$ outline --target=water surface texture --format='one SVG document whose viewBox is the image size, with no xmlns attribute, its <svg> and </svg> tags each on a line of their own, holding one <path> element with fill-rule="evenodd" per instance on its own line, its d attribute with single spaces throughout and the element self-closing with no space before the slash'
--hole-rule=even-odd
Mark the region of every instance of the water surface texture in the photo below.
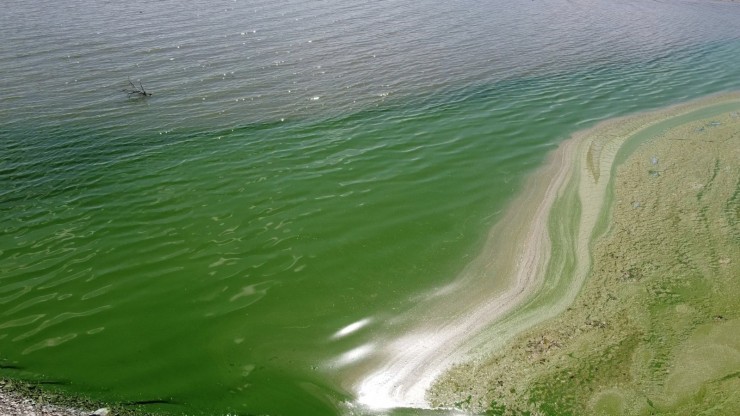
<svg viewBox="0 0 740 416">
<path fill-rule="evenodd" d="M 567 136 L 598 121 L 740 87 L 740 4 L 707 1 L 452 1 L 444 2 L 303 0 L 285 1 L 8 1 L 0 17 L 0 267 L 0 376 L 57 381 L 68 391 L 121 402 L 156 401 L 151 410 L 200 414 L 244 414 L 323 415 L 347 412 L 355 397 L 340 375 L 373 354 L 373 340 L 389 331 L 386 322 L 412 307 L 416 296 L 452 281 L 478 251 L 487 233 L 530 172 Z M 128 99 L 123 92 L 129 77 L 154 94 L 146 99 Z"/>
</svg>

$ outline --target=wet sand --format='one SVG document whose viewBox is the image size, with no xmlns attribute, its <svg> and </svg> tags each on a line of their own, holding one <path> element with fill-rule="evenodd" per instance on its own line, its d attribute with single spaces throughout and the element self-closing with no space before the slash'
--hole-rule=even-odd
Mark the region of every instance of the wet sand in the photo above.
<svg viewBox="0 0 740 416">
<path fill-rule="evenodd" d="M 740 150 L 740 95 L 729 94 L 600 124 L 568 141 L 576 155 L 570 178 L 552 206 L 549 226 L 552 251 L 546 271 L 536 277 L 544 282 L 535 293 L 478 335 L 478 356 L 452 367 L 436 380 L 426 397 L 430 406 L 453 407 L 475 412 L 490 410 L 503 414 L 649 414 L 653 413 L 692 414 L 714 409 L 715 414 L 740 414 L 740 376 L 740 308 L 736 301 L 740 294 Z"/>
</svg>

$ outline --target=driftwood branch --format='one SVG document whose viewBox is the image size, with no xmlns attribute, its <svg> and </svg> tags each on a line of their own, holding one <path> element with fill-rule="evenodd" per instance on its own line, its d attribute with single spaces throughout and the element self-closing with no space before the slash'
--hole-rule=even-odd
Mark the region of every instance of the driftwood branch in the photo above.
<svg viewBox="0 0 740 416">
<path fill-rule="evenodd" d="M 127 88 L 120 91 L 127 93 L 128 98 L 135 97 L 147 97 L 152 95 L 151 93 L 147 92 L 144 88 L 142 83 L 140 82 L 138 87 L 132 82 L 129 77 L 128 81 L 131 88 Z"/>
</svg>

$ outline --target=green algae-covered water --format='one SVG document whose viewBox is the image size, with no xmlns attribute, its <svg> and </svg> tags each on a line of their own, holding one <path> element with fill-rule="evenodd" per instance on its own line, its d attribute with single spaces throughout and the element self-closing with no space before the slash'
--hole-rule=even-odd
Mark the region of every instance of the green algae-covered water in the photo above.
<svg viewBox="0 0 740 416">
<path fill-rule="evenodd" d="M 0 331 L 0 376 L 56 383 L 62 391 L 117 402 L 153 402 L 144 409 L 169 413 L 319 415 L 372 411 L 346 405 L 356 399 L 340 375 L 373 355 L 373 340 L 393 330 L 393 318 L 412 307 L 416 296 L 452 281 L 478 251 L 487 232 L 526 177 L 562 139 L 598 121 L 740 87 L 740 5 L 722 2 L 560 1 L 418 4 L 391 0 L 373 3 L 299 0 L 284 3 L 235 1 L 102 3 L 78 0 L 57 4 L 10 1 L 0 17 Z M 130 76 L 154 94 L 146 99 L 128 99 L 123 92 Z"/>
</svg>

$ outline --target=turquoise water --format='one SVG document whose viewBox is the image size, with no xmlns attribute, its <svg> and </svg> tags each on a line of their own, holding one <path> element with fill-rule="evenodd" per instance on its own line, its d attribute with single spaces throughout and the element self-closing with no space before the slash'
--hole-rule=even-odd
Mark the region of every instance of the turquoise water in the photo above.
<svg viewBox="0 0 740 416">
<path fill-rule="evenodd" d="M 451 281 L 476 253 L 487 232 L 527 175 L 567 136 L 602 120 L 740 87 L 740 5 L 694 2 L 567 2 L 410 4 L 394 1 L 372 3 L 301 0 L 278 5 L 266 2 L 130 2 L 125 5 L 78 1 L 53 6 L 11 1 L 0 19 L 2 86 L 0 107 L 0 376 L 59 382 L 62 390 L 120 402 L 167 401 L 145 407 L 157 411 L 193 414 L 336 414 L 354 397 L 337 374 L 364 361 L 356 348 L 392 329 L 386 322 L 411 307 L 415 295 Z M 155 94 L 146 100 L 128 99 L 122 92 L 130 76 Z M 336 331 L 358 321 L 357 331 L 339 338 Z"/>
</svg>

